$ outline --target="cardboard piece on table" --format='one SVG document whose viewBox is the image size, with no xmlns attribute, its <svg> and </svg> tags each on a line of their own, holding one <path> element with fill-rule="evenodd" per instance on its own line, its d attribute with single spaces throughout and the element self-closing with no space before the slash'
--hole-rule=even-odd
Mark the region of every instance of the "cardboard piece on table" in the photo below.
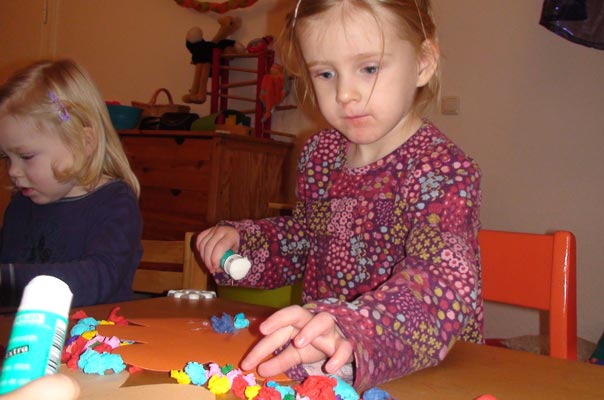
<svg viewBox="0 0 604 400">
<path fill-rule="evenodd" d="M 126 371 L 119 374 L 95 375 L 84 374 L 78 370 L 72 370 L 63 365 L 59 368 L 61 373 L 70 376 L 78 382 L 81 390 L 78 400 L 166 400 L 164 399 L 177 400 L 193 399 L 200 400 L 216 400 L 215 395 L 203 387 L 192 385 L 182 385 L 174 383 L 161 383 L 132 386 L 126 386 L 125 381 L 131 379 Z"/>
<path fill-rule="evenodd" d="M 261 337 L 258 327 L 261 321 L 255 318 L 249 318 L 250 324 L 249 328 L 237 330 L 232 334 L 215 333 L 208 319 L 182 318 L 160 318 L 158 319 L 137 319 L 129 320 L 130 325 L 98 325 L 98 333 L 103 336 L 115 336 L 123 340 L 133 340 L 135 344 L 120 347 L 112 352 L 120 354 L 126 364 L 133 365 L 147 370 L 160 371 L 169 371 L 173 369 L 183 369 L 188 362 L 193 361 L 203 364 L 213 362 L 221 366 L 228 364 L 238 368 L 244 356 Z M 287 377 L 283 374 L 270 378 L 276 381 L 288 381 Z"/>
<path fill-rule="evenodd" d="M 121 386 L 122 387 L 138 386 L 145 385 L 166 384 L 170 383 L 173 384 L 178 384 L 174 378 L 170 377 L 170 373 L 162 371 L 141 370 L 129 374 L 129 376 L 126 381 L 125 380 Z"/>
</svg>

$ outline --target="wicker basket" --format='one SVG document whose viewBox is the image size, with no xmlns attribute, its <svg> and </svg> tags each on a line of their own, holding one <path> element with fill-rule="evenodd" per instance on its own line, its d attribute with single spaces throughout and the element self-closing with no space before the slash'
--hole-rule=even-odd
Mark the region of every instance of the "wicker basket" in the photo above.
<svg viewBox="0 0 604 400">
<path fill-rule="evenodd" d="M 189 105 L 174 104 L 172 97 L 169 91 L 163 87 L 155 91 L 148 103 L 132 101 L 132 106 L 143 109 L 142 118 L 147 117 L 159 117 L 163 114 L 169 112 L 187 113 L 191 110 Z M 168 104 L 157 104 L 157 97 L 162 92 L 166 94 L 168 100 Z"/>
</svg>

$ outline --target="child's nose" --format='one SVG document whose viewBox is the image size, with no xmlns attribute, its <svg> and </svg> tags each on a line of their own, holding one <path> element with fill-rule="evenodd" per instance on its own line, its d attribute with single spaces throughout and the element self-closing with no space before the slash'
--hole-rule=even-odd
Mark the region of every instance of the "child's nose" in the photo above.
<svg viewBox="0 0 604 400">
<path fill-rule="evenodd" d="M 340 79 L 338 82 L 336 97 L 336 101 L 339 103 L 344 104 L 354 101 L 360 100 L 360 93 L 357 88 L 353 81 L 349 79 Z"/>
<path fill-rule="evenodd" d="M 17 163 L 14 163 L 8 160 L 7 159 L 6 165 L 8 172 L 9 177 L 11 178 L 15 178 L 21 176 L 22 176 L 22 172 L 21 168 L 18 167 Z"/>
</svg>

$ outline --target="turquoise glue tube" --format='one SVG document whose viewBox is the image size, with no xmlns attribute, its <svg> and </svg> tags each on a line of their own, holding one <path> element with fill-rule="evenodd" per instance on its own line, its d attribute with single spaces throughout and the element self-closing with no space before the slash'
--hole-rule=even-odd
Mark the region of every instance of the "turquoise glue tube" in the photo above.
<svg viewBox="0 0 604 400">
<path fill-rule="evenodd" d="M 32 279 L 26 286 L 17 312 L 13 324 L 0 377 L 0 394 L 8 393 L 20 387 L 37 378 L 55 373 L 59 367 L 67 329 L 68 315 L 73 295 L 67 284 L 55 277 L 41 275 Z"/>
<path fill-rule="evenodd" d="M 247 258 L 235 253 L 231 250 L 227 250 L 223 256 L 220 261 L 220 266 L 229 276 L 235 280 L 239 280 L 244 278 L 250 270 L 251 266 L 251 262 Z"/>
</svg>

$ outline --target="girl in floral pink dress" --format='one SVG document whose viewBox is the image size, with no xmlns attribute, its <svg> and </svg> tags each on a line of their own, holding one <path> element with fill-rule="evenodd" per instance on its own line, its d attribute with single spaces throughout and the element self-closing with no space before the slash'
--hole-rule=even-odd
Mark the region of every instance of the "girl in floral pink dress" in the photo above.
<svg viewBox="0 0 604 400">
<path fill-rule="evenodd" d="M 439 52 L 429 0 L 300 0 L 288 18 L 279 44 L 286 67 L 308 85 L 306 95 L 315 102 L 331 127 L 313 135 L 304 148 L 298 165 L 297 202 L 293 215 L 256 221 L 224 222 L 199 234 L 197 244 L 204 263 L 220 285 L 235 283 L 218 268 L 221 257 L 230 248 L 251 259 L 253 268 L 237 285 L 270 289 L 303 280 L 303 306 L 291 306 L 277 311 L 260 326 L 264 337 L 247 355 L 240 366 L 247 370 L 258 366 L 258 373 L 268 377 L 284 371 L 295 380 L 310 374 L 336 374 L 349 380 L 361 390 L 441 362 L 458 338 L 482 343 L 482 298 L 477 236 L 479 227 L 480 173 L 477 164 L 431 123 L 419 115 L 438 93 Z M 279 355 L 265 362 L 265 357 L 278 350 Z"/>
</svg>

